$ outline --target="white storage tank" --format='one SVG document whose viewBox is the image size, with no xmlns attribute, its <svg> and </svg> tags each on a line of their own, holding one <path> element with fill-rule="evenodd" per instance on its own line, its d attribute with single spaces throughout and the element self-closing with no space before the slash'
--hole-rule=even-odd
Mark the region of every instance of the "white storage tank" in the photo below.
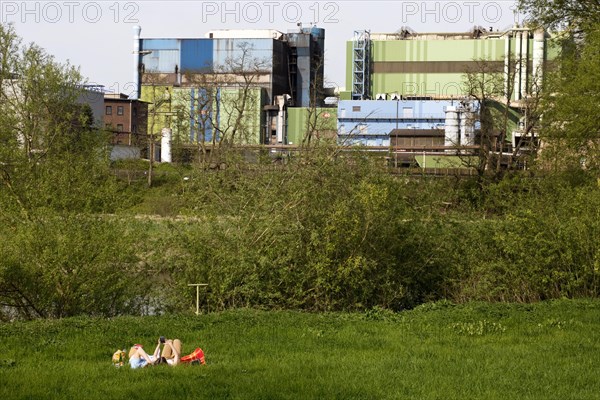
<svg viewBox="0 0 600 400">
<path fill-rule="evenodd" d="M 445 146 L 452 147 L 460 145 L 460 128 L 459 113 L 456 106 L 448 106 L 445 111 Z M 446 150 L 453 153 L 456 150 Z"/>
<path fill-rule="evenodd" d="M 170 163 L 172 162 L 171 145 L 172 135 L 172 129 L 168 128 L 163 128 L 161 131 L 161 162 L 165 162 Z"/>
</svg>

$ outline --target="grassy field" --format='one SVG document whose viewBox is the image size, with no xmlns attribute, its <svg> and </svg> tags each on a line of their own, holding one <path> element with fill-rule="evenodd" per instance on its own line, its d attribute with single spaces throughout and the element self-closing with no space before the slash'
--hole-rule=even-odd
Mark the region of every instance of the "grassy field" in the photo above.
<svg viewBox="0 0 600 400">
<path fill-rule="evenodd" d="M 379 309 L 359 314 L 312 314 L 299 312 L 240 310 L 216 314 L 106 319 L 79 318 L 0 325 L 0 399 L 30 398 L 91 399 L 125 398 L 129 399 L 212 398 L 289 399 L 384 399 L 600 399 L 600 301 L 569 301 L 565 300 L 531 305 L 473 303 L 459 306 L 446 303 L 426 304 L 414 310 L 395 314 Z M 207 366 L 153 367 L 137 370 L 111 366 L 111 355 L 117 349 L 139 342 L 151 349 L 159 335 L 182 338 L 185 353 L 198 346 L 206 351 Z"/>
</svg>

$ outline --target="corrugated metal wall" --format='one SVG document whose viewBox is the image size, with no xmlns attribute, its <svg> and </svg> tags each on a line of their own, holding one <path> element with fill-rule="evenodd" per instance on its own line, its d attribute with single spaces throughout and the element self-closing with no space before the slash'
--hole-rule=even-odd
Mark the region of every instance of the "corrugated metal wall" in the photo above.
<svg viewBox="0 0 600 400">
<path fill-rule="evenodd" d="M 379 101 L 371 100 L 362 101 L 356 100 L 343 100 L 338 102 L 338 130 L 340 141 L 371 146 L 389 146 L 389 133 L 394 129 L 444 129 L 445 117 L 445 109 L 453 103 L 450 101 L 424 100 L 402 100 L 398 101 L 384 100 Z"/>
<path fill-rule="evenodd" d="M 142 55 L 142 61 L 146 72 L 153 72 L 174 73 L 176 65 L 180 72 L 210 72 L 223 69 L 230 65 L 239 65 L 243 62 L 250 71 L 259 68 L 260 71 L 271 72 L 273 65 L 273 59 L 274 39 L 231 39 L 142 39 L 141 51 L 151 53 Z M 244 55 L 244 48 L 248 50 Z"/>
<path fill-rule="evenodd" d="M 142 52 L 150 51 L 150 53 L 142 55 L 142 62 L 144 65 L 145 72 L 174 73 L 177 66 L 179 69 L 180 59 L 180 41 L 176 39 L 143 39 L 140 48 Z"/>
<path fill-rule="evenodd" d="M 300 145 L 306 135 L 308 126 L 307 122 L 309 111 L 317 112 L 317 128 L 320 134 L 326 136 L 334 136 L 337 131 L 337 108 L 320 108 L 310 109 L 302 107 L 292 107 L 287 109 L 287 138 L 289 144 Z"/>
<path fill-rule="evenodd" d="M 372 78 L 374 94 L 395 92 L 407 95 L 424 95 L 433 94 L 447 96 L 462 96 L 464 90 L 461 86 L 466 69 L 459 71 L 451 70 L 449 61 L 473 63 L 473 60 L 483 58 L 502 61 L 504 50 L 504 39 L 492 39 L 488 40 L 474 39 L 466 40 L 405 40 L 373 41 L 373 56 L 374 70 L 377 70 L 379 64 L 385 66 L 390 63 L 406 61 L 414 63 L 413 68 L 406 71 L 401 71 L 374 73 Z M 431 71 L 431 61 L 447 62 L 441 66 L 447 66 L 449 70 Z"/>
<path fill-rule="evenodd" d="M 244 55 L 244 48 L 252 50 L 246 56 L 245 64 L 254 67 L 261 67 L 259 69 L 270 73 L 273 63 L 273 39 L 251 39 L 235 39 L 225 38 L 223 39 L 213 39 L 213 64 L 215 68 L 233 63 L 239 65 Z"/>
<path fill-rule="evenodd" d="M 213 68 L 213 39 L 181 39 L 181 73 L 192 72 L 212 72 Z"/>
<path fill-rule="evenodd" d="M 241 123 L 236 133 L 235 144 L 261 144 L 261 134 L 264 123 L 264 113 L 261 111 L 264 105 L 265 93 L 264 89 L 260 88 L 250 88 L 246 94 L 247 95 L 246 106 Z M 242 93 L 240 89 L 230 88 L 220 88 L 219 104 L 213 105 L 213 110 L 218 110 L 217 120 L 225 134 L 230 135 L 233 133 L 233 125 L 227 125 L 234 123 L 238 116 L 238 109 L 241 99 Z"/>
<path fill-rule="evenodd" d="M 191 88 L 189 89 L 183 89 L 189 91 L 187 102 L 189 107 L 189 139 L 191 143 L 204 141 L 209 143 L 212 139 L 213 129 L 212 122 L 212 102 L 209 93 L 203 88 Z"/>
<path fill-rule="evenodd" d="M 142 44 L 141 42 L 140 50 L 144 51 L 149 50 L 170 50 L 179 49 L 179 39 L 142 39 Z"/>
<path fill-rule="evenodd" d="M 472 63 L 476 59 L 484 59 L 496 60 L 502 64 L 504 57 L 505 38 L 491 39 L 433 40 L 373 40 L 372 56 L 373 70 L 381 72 L 374 72 L 372 76 L 372 90 L 373 96 L 378 93 L 391 93 L 395 92 L 406 95 L 428 95 L 457 96 L 464 95 L 462 86 L 463 76 L 467 69 L 455 71 L 451 68 L 454 64 L 448 62 Z M 346 46 L 346 88 L 350 91 L 352 80 L 352 41 L 347 41 Z M 439 71 L 432 70 L 433 62 L 442 62 Z M 411 62 L 410 68 L 404 72 L 401 62 Z"/>
</svg>

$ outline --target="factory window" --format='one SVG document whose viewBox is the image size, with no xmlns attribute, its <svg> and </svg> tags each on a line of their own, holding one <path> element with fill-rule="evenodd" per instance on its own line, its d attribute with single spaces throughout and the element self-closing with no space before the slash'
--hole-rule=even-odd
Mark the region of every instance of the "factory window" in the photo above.
<svg viewBox="0 0 600 400">
<path fill-rule="evenodd" d="M 117 130 L 118 132 L 122 132 L 123 130 L 123 124 L 117 124 Z"/>
<path fill-rule="evenodd" d="M 117 106 L 117 115 L 124 115 L 124 107 L 122 106 Z"/>
<path fill-rule="evenodd" d="M 361 110 L 361 106 L 352 106 L 352 111 L 355 112 L 360 112 Z"/>
<path fill-rule="evenodd" d="M 106 106 L 105 114 L 108 115 L 112 115 L 112 106 Z"/>
</svg>

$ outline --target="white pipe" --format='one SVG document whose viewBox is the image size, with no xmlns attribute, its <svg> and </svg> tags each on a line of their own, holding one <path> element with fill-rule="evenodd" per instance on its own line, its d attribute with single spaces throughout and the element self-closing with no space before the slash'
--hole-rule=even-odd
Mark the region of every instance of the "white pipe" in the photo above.
<svg viewBox="0 0 600 400">
<path fill-rule="evenodd" d="M 459 124 L 457 108 L 454 106 L 447 106 L 445 113 L 445 146 L 452 147 L 461 145 L 460 141 L 459 132 Z M 448 152 L 453 152 L 456 150 L 448 150 Z"/>
<path fill-rule="evenodd" d="M 521 74 L 522 60 L 521 58 L 522 54 L 521 49 L 522 45 L 522 41 L 521 34 L 517 32 L 514 36 L 515 40 L 515 48 L 514 52 L 515 56 L 515 64 L 513 98 L 515 100 L 519 100 L 521 91 L 521 80 L 520 76 Z"/>
<path fill-rule="evenodd" d="M 542 27 L 535 31 L 534 35 L 533 50 L 533 78 L 532 93 L 534 94 L 538 92 L 541 88 L 543 76 L 545 45 L 545 33 Z"/>
<path fill-rule="evenodd" d="M 279 144 L 283 143 L 283 124 L 284 112 L 282 107 L 280 103 L 277 118 L 276 132 L 277 134 L 277 143 Z"/>
<path fill-rule="evenodd" d="M 277 127 L 278 133 L 277 135 L 278 139 L 278 143 L 282 144 L 286 144 L 284 142 L 284 136 L 285 138 L 284 131 L 285 112 L 282 108 L 279 112 L 278 117 L 278 123 Z"/>
<path fill-rule="evenodd" d="M 460 140 L 462 146 L 470 146 L 474 145 L 474 136 L 473 127 L 471 123 L 472 117 L 471 113 L 466 107 L 462 107 L 458 109 L 459 122 Z"/>
<path fill-rule="evenodd" d="M 505 49 L 504 72 L 504 85 L 505 101 L 510 101 L 510 92 L 510 54 L 511 50 L 510 41 L 510 35 L 505 35 Z"/>
<path fill-rule="evenodd" d="M 284 144 L 285 136 L 284 128 L 285 124 L 285 112 L 286 100 L 290 97 L 286 95 L 276 96 L 276 101 L 279 108 L 277 119 L 277 126 L 276 130 L 277 136 L 277 144 Z"/>
<path fill-rule="evenodd" d="M 141 27 L 137 25 L 133 27 L 134 36 L 133 39 L 133 54 L 134 68 L 133 75 L 134 91 L 130 97 L 133 99 L 139 99 L 140 93 L 140 75 L 139 71 L 140 63 L 140 41 Z"/>
<path fill-rule="evenodd" d="M 163 128 L 161 131 L 161 162 L 172 163 L 171 145 L 172 135 L 172 130 L 169 128 Z"/>
<path fill-rule="evenodd" d="M 521 69 L 521 93 L 520 91 L 521 98 L 526 98 L 528 93 L 527 82 L 529 66 L 528 60 L 529 58 L 529 32 L 525 31 L 521 33 Z"/>
</svg>

